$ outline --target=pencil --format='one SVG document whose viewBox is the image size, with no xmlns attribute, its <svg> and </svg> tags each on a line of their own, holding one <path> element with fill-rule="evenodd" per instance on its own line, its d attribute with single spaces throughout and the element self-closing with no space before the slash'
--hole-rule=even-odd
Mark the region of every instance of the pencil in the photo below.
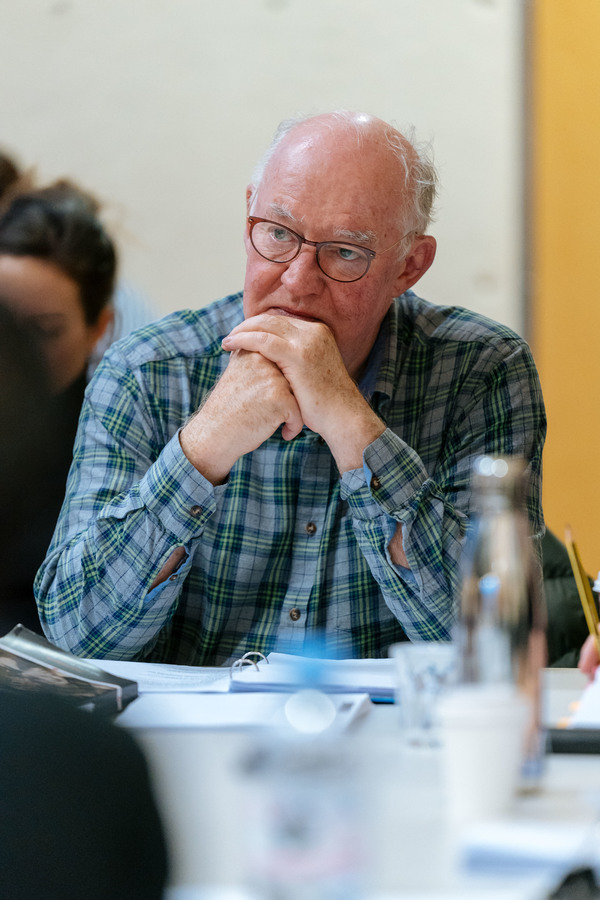
<svg viewBox="0 0 600 900">
<path fill-rule="evenodd" d="M 583 610 L 590 635 L 594 638 L 599 656 L 600 656 L 600 635 L 598 631 L 599 618 L 588 577 L 583 567 L 579 553 L 572 536 L 570 529 L 567 525 L 565 532 L 565 541 Z"/>
</svg>

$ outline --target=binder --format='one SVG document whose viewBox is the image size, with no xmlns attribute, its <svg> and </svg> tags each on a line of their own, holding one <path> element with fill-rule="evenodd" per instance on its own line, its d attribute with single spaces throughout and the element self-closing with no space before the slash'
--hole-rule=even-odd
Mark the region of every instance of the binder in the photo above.
<svg viewBox="0 0 600 900">
<path fill-rule="evenodd" d="M 287 692 L 306 687 L 315 687 L 326 693 L 347 693 L 358 694 L 367 693 L 373 699 L 393 700 L 395 692 L 395 671 L 393 659 L 323 659 L 273 652 L 265 656 L 261 653 L 250 651 L 232 664 L 229 675 L 229 692 Z"/>
</svg>

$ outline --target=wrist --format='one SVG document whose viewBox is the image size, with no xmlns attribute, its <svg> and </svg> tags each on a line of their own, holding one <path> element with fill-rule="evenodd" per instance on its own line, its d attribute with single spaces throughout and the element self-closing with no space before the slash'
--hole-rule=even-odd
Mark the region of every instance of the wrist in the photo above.
<svg viewBox="0 0 600 900">
<path fill-rule="evenodd" d="M 235 460 L 229 461 L 226 455 L 222 451 L 221 447 L 212 444 L 209 435 L 203 434 L 201 438 L 198 433 L 198 429 L 194 428 L 193 419 L 179 432 L 179 440 L 182 451 L 191 464 L 214 486 L 224 483 Z"/>
<path fill-rule="evenodd" d="M 349 415 L 322 436 L 326 441 L 334 457 L 340 473 L 355 469 L 361 468 L 363 464 L 363 456 L 365 449 L 385 432 L 386 425 L 365 402 L 365 409 L 358 414 Z"/>
</svg>

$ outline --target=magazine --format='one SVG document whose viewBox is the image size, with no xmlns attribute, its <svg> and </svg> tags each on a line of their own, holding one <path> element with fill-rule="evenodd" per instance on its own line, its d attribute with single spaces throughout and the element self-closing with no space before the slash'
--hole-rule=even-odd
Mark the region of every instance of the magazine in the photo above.
<svg viewBox="0 0 600 900">
<path fill-rule="evenodd" d="M 78 705 L 108 715 L 116 715 L 139 695 L 136 681 L 108 673 L 88 659 L 81 659 L 53 645 L 45 638 L 19 624 L 0 639 L 0 690 L 48 691 Z"/>
</svg>

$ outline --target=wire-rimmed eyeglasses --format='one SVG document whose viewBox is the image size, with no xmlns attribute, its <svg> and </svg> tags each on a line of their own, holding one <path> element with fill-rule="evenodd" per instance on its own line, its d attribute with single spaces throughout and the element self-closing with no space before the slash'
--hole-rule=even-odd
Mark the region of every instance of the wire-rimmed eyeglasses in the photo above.
<svg viewBox="0 0 600 900">
<path fill-rule="evenodd" d="M 269 261 L 276 263 L 289 263 L 298 256 L 304 243 L 315 247 L 317 264 L 325 275 L 335 281 L 347 283 L 357 281 L 366 275 L 374 258 L 390 250 L 411 234 L 417 232 L 409 232 L 391 246 L 378 253 L 368 248 L 350 243 L 335 241 L 316 242 L 307 239 L 280 223 L 254 216 L 248 216 L 249 234 L 252 245 L 258 254 Z"/>
</svg>

